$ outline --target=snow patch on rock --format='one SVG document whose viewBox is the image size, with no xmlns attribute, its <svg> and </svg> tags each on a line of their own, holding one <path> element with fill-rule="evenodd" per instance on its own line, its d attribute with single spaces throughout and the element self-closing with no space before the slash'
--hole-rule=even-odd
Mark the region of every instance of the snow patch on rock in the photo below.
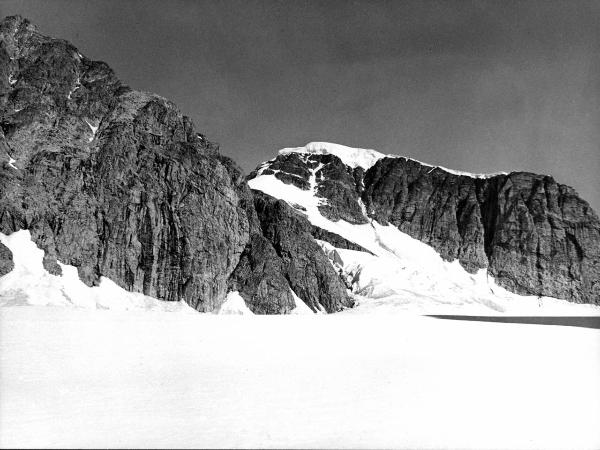
<svg viewBox="0 0 600 450">
<path fill-rule="evenodd" d="M 81 87 L 80 81 L 80 77 L 78 76 L 74 86 L 73 89 L 71 89 L 66 98 L 70 100 L 72 98 L 72 94 Z M 88 124 L 89 126 L 89 123 Z M 95 135 L 95 132 L 94 133 Z"/>
<path fill-rule="evenodd" d="M 90 128 L 92 133 L 92 135 L 89 139 L 89 142 L 92 142 L 95 137 L 96 134 L 99 127 L 99 125 L 97 126 L 92 125 L 87 119 L 84 119 L 87 124 Z"/>
<path fill-rule="evenodd" d="M 13 163 L 16 163 L 16 160 L 13 158 L 9 156 L 9 160 L 8 165 L 12 168 L 16 170 L 18 170 L 18 167 Z"/>
</svg>

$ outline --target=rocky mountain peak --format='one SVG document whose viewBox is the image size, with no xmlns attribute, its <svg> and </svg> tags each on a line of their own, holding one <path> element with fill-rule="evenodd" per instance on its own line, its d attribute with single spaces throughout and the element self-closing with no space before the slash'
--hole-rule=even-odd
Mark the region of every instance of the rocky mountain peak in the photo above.
<svg viewBox="0 0 600 450">
<path fill-rule="evenodd" d="M 20 35 L 37 33 L 37 27 L 27 19 L 19 15 L 6 16 L 0 23 L 0 35 L 4 41 L 8 41 L 11 39 L 16 39 L 17 35 Z"/>
<path fill-rule="evenodd" d="M 447 261 L 458 260 L 465 269 L 473 274 L 484 268 L 502 286 L 515 293 L 529 295 L 544 295 L 579 302 L 600 303 L 600 222 L 595 212 L 571 187 L 557 183 L 552 177 L 524 172 L 485 174 L 472 174 L 428 165 L 409 158 L 326 143 L 311 143 L 303 147 L 282 149 L 276 158 L 261 165 L 248 178 L 251 187 L 287 201 L 301 213 L 311 209 L 315 226 L 322 220 L 345 223 L 354 226 L 376 222 L 381 225 L 392 225 L 402 232 L 431 246 Z"/>
<path fill-rule="evenodd" d="M 354 169 L 360 167 L 365 170 L 369 169 L 378 161 L 384 158 L 401 158 L 408 161 L 412 161 L 424 167 L 428 167 L 432 170 L 439 170 L 456 175 L 474 178 L 489 178 L 500 175 L 507 175 L 507 172 L 485 173 L 473 173 L 451 169 L 441 166 L 434 166 L 409 157 L 391 154 L 384 154 L 375 150 L 369 149 L 355 148 L 343 145 L 325 142 L 311 142 L 302 147 L 292 147 L 279 150 L 278 155 L 295 154 L 322 155 L 333 155 L 337 157 L 347 166 Z"/>
<path fill-rule="evenodd" d="M 308 224 L 294 218 L 296 213 L 284 203 L 272 205 L 266 200 L 260 200 L 260 212 L 238 166 L 218 152 L 218 147 L 195 130 L 192 121 L 181 113 L 175 104 L 155 94 L 136 91 L 122 84 L 107 64 L 85 58 L 71 43 L 41 35 L 26 19 L 11 16 L 0 23 L 0 231 L 6 235 L 27 228 L 35 244 L 45 252 L 43 264 L 50 276 L 61 276 L 61 263 L 76 267 L 80 280 L 93 287 L 107 278 L 126 290 L 169 301 L 184 301 L 200 311 L 218 311 L 231 289 L 236 289 L 255 313 L 287 313 L 304 301 L 314 310 L 337 311 L 352 304 L 342 282 L 316 244 L 296 245 L 310 237 Z M 0 243 L 0 276 L 12 270 L 12 252 Z M 270 222 L 285 218 L 287 229 Z M 256 261 L 268 256 L 269 264 L 255 265 Z"/>
<path fill-rule="evenodd" d="M 333 155 L 337 157 L 347 166 L 353 168 L 361 167 L 366 170 L 372 166 L 377 161 L 385 157 L 389 157 L 392 155 L 385 155 L 374 150 L 348 147 L 343 145 L 325 142 L 311 142 L 302 147 L 297 147 L 285 148 L 278 151 L 279 155 L 296 154 L 319 155 Z"/>
</svg>

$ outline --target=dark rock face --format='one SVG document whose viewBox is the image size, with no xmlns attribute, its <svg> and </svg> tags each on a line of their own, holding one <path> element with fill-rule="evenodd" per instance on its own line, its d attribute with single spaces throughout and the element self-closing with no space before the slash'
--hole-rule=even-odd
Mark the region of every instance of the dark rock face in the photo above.
<svg viewBox="0 0 600 450">
<path fill-rule="evenodd" d="M 323 241 L 325 241 L 337 248 L 344 249 L 366 252 L 372 254 L 370 251 L 355 243 L 348 240 L 337 234 L 323 229 L 315 226 L 311 224 L 311 233 L 314 238 Z"/>
<path fill-rule="evenodd" d="M 559 184 L 551 177 L 529 173 L 515 173 L 484 178 L 457 175 L 404 158 L 382 158 L 366 171 L 345 166 L 337 156 L 313 154 L 299 156 L 319 168 L 316 175 L 316 191 L 327 207 L 320 207 L 321 214 L 333 221 L 342 219 L 352 223 L 364 223 L 370 218 L 384 224 L 390 223 L 409 235 L 435 248 L 443 258 L 450 261 L 456 259 L 471 273 L 485 267 L 503 287 L 520 294 L 545 295 L 579 302 L 600 303 L 600 222 L 595 212 L 570 187 Z M 316 230 L 312 235 L 341 248 L 351 248 L 334 236 Z M 276 158 L 280 171 L 287 170 L 286 161 Z"/>
<path fill-rule="evenodd" d="M 316 169 L 316 162 L 308 160 L 305 156 L 296 153 L 292 153 L 287 155 L 282 155 L 276 159 L 268 163 L 268 168 L 264 169 L 263 174 L 272 174 L 286 184 L 292 184 L 301 189 L 306 190 L 310 189 L 310 184 L 311 170 Z M 251 178 L 257 175 L 257 171 L 253 171 L 250 176 Z"/>
<path fill-rule="evenodd" d="M 321 155 L 291 153 L 280 155 L 273 160 L 269 161 L 248 176 L 249 180 L 259 175 L 273 175 L 282 182 L 293 185 L 303 190 L 311 190 L 311 182 L 316 190 L 318 196 L 327 200 L 318 206 L 321 214 L 333 221 L 342 219 L 354 224 L 363 224 L 368 222 L 358 201 L 362 190 L 361 180 L 364 172 L 362 168 L 352 169 L 343 164 L 337 156 L 325 154 Z"/>
<path fill-rule="evenodd" d="M 310 234 L 312 227 L 305 218 L 297 213 L 284 202 L 258 192 L 254 192 L 254 203 L 262 234 L 271 246 L 269 249 L 264 241 L 248 250 L 248 259 L 260 265 L 265 264 L 263 282 L 267 282 L 280 273 L 287 281 L 291 290 L 297 295 L 314 311 L 325 309 L 328 312 L 335 312 L 352 306 L 353 302 L 348 295 L 344 284 L 317 243 L 313 240 Z M 278 283 L 272 293 L 265 295 L 273 298 L 281 291 Z M 255 302 L 252 296 L 247 302 L 251 305 Z M 243 266 L 252 267 L 250 263 L 246 264 L 242 260 Z M 257 296 L 259 300 L 262 296 L 259 292 Z M 241 290 L 242 296 L 245 290 Z"/>
<path fill-rule="evenodd" d="M 489 259 L 490 272 L 500 280 L 503 286 L 516 292 L 535 294 L 539 293 L 580 302 L 600 304 L 600 220 L 588 204 L 570 187 L 556 183 L 552 178 L 525 173 L 514 173 L 506 177 L 493 179 L 478 186 L 478 198 L 482 199 L 482 221 L 484 225 L 485 251 Z"/>
<path fill-rule="evenodd" d="M 472 272 L 488 266 L 487 256 L 484 250 L 484 234 L 481 225 L 481 212 L 479 208 L 476 193 L 476 179 L 465 176 L 457 176 L 441 170 L 434 170 L 415 161 L 403 158 L 383 158 L 368 170 L 364 179 L 365 187 L 363 198 L 369 216 L 384 224 L 391 223 L 412 237 L 420 240 L 436 249 L 445 260 L 458 259 L 465 268 Z"/>
<path fill-rule="evenodd" d="M 14 268 L 14 264 L 12 258 L 13 256 L 11 251 L 4 244 L 0 243 L 0 276 L 6 275 L 8 273 Z"/>
<path fill-rule="evenodd" d="M 61 274 L 57 260 L 77 267 L 81 279 L 90 286 L 105 275 L 127 290 L 143 293 L 164 300 L 184 300 L 200 311 L 212 311 L 219 308 L 225 297 L 235 268 L 250 279 L 237 278 L 246 286 L 257 286 L 250 298 L 261 313 L 288 312 L 294 304 L 278 260 L 268 261 L 263 268 L 257 268 L 254 257 L 272 246 L 262 235 L 251 194 L 241 172 L 233 162 L 218 153 L 218 148 L 196 132 L 190 119 L 182 115 L 174 104 L 156 95 L 134 91 L 122 85 L 107 64 L 88 60 L 69 43 L 43 36 L 27 21 L 19 17 L 8 17 L 0 23 L 0 232 L 7 234 L 20 229 L 29 229 L 36 244 L 46 252 L 44 265 L 51 273 Z M 0 273 L 10 270 L 12 262 L 5 246 L 0 246 Z M 347 293 L 336 292 L 327 305 L 331 311 L 347 300 Z M 305 290 L 295 291 L 302 299 Z"/>
<path fill-rule="evenodd" d="M 336 221 L 341 219 L 354 224 L 361 224 L 368 223 L 368 220 L 363 213 L 357 200 L 360 196 L 362 186 L 356 181 L 362 179 L 362 169 L 353 170 L 343 164 L 339 158 L 333 155 L 313 156 L 316 159 L 324 166 L 316 173 L 318 182 L 317 195 L 328 200 L 324 204 L 319 206 L 320 213 L 331 220 Z"/>
<path fill-rule="evenodd" d="M 252 236 L 230 280 L 231 290 L 238 290 L 252 311 L 259 314 L 270 313 L 287 313 L 296 307 L 292 291 L 314 311 L 324 310 L 328 312 L 336 312 L 352 306 L 354 302 L 348 295 L 342 280 L 330 264 L 328 259 L 311 235 L 312 227 L 305 218 L 300 215 L 284 202 L 258 192 L 253 191 L 255 218 L 252 222 Z"/>
<path fill-rule="evenodd" d="M 557 183 L 552 177 L 520 172 L 486 178 L 474 178 L 454 175 L 440 169 L 432 170 L 412 160 L 386 158 L 377 162 L 365 175 L 365 190 L 363 198 L 370 216 L 384 223 L 392 223 L 402 231 L 432 246 L 447 260 L 458 259 L 465 268 L 472 272 L 480 268 L 487 268 L 500 285 L 516 293 L 534 295 L 545 295 L 579 302 L 600 303 L 600 220 L 585 201 L 579 198 L 572 188 Z"/>
<path fill-rule="evenodd" d="M 107 276 L 124 288 L 166 300 L 184 300 L 202 312 L 217 308 L 225 295 L 228 275 L 232 272 L 249 237 L 249 226 L 245 211 L 238 206 L 237 187 L 228 167 L 215 156 L 215 148 L 197 136 L 189 119 L 183 116 L 172 103 L 158 96 L 134 91 L 121 85 L 106 64 L 89 61 L 70 44 L 41 36 L 28 22 L 18 18 L 10 18 L 2 22 L 0 58 L 10 72 L 2 81 L 3 160 L 14 159 L 16 169 L 4 163 L 0 171 L 4 183 L 0 198 L 0 224 L 2 232 L 9 233 L 21 228 L 29 229 L 35 242 L 46 251 L 45 266 L 52 273 L 61 273 L 55 259 L 78 267 L 80 278 L 89 285 L 97 283 L 100 276 Z"/>
<path fill-rule="evenodd" d="M 284 275 L 285 269 L 283 262 L 269 241 L 258 233 L 253 233 L 242 255 L 238 264 L 229 281 L 231 290 L 238 290 L 251 311 L 256 314 L 285 314 L 290 312 L 297 306 L 291 293 L 289 284 Z"/>
</svg>

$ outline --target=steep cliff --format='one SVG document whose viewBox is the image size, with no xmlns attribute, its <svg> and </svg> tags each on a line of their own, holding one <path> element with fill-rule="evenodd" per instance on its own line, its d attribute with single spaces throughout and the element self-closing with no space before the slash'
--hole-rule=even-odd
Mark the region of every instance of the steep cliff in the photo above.
<svg viewBox="0 0 600 450">
<path fill-rule="evenodd" d="M 272 175 L 284 183 L 291 183 L 301 190 L 314 192 L 321 216 L 335 222 L 341 220 L 351 224 L 363 224 L 373 220 L 383 225 L 391 224 L 403 232 L 431 246 L 447 261 L 457 260 L 471 274 L 484 267 L 506 289 L 519 294 L 542 295 L 586 303 L 600 303 L 600 222 L 595 212 L 572 188 L 557 183 L 552 177 L 523 172 L 486 175 L 469 174 L 427 165 L 411 159 L 324 143 L 311 143 L 305 147 L 282 150 L 275 159 L 264 164 L 251 174 L 250 179 Z"/>
<path fill-rule="evenodd" d="M 77 267 L 81 279 L 88 285 L 96 284 L 101 276 L 108 277 L 125 289 L 169 301 L 184 300 L 199 311 L 214 311 L 221 305 L 231 284 L 230 279 L 243 254 L 247 256 L 259 241 L 272 248 L 270 241 L 263 237 L 251 194 L 241 172 L 233 162 L 218 153 L 218 148 L 196 132 L 190 119 L 182 114 L 173 103 L 157 95 L 135 91 L 123 85 L 105 63 L 89 60 L 68 42 L 47 37 L 39 33 L 33 25 L 21 17 L 9 17 L 0 23 L 0 232 L 7 234 L 20 229 L 28 229 L 37 245 L 45 251 L 44 267 L 52 274 L 61 274 L 57 261 Z M 256 292 L 242 291 L 249 304 L 263 303 L 255 312 L 286 313 L 296 304 L 290 296 L 283 301 L 270 294 L 255 300 Z M 277 292 L 290 290 L 288 280 L 277 275 L 278 268 L 252 271 L 254 279 L 267 279 Z M 349 303 L 347 292 L 336 290 L 326 310 L 336 310 Z M 10 271 L 12 254 L 0 244 L 0 275 Z M 325 268 L 318 271 L 325 278 L 333 276 Z M 331 283 L 340 282 L 335 272 Z M 307 302 L 314 300 L 307 290 Z M 295 293 L 303 298 L 304 290 Z"/>
<path fill-rule="evenodd" d="M 312 228 L 308 221 L 284 202 L 255 191 L 253 194 L 260 232 L 253 233 L 251 240 L 231 278 L 232 289 L 237 290 L 247 299 L 248 306 L 254 313 L 289 312 L 295 307 L 292 295 L 297 294 L 312 311 L 336 312 L 353 305 L 353 300 L 346 294 L 346 288 L 321 249 L 311 235 Z"/>
</svg>

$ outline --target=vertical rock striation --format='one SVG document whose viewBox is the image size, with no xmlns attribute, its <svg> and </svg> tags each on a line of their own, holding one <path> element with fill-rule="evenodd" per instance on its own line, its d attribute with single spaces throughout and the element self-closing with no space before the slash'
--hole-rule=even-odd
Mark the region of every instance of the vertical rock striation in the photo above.
<svg viewBox="0 0 600 450">
<path fill-rule="evenodd" d="M 218 153 L 218 148 L 196 132 L 190 119 L 182 114 L 173 103 L 157 95 L 132 90 L 121 83 L 107 65 L 84 57 L 70 43 L 42 35 L 26 19 L 16 16 L 5 18 L 0 24 L 0 232 L 7 234 L 20 229 L 29 229 L 36 244 L 45 251 L 44 265 L 53 275 L 62 272 L 56 260 L 77 267 L 81 279 L 88 285 L 96 285 L 102 275 L 110 278 L 123 288 L 169 301 L 184 300 L 199 311 L 216 311 L 225 298 L 231 277 L 243 254 L 245 259 L 262 244 L 272 245 L 262 236 L 251 195 L 241 172 L 233 162 Z M 257 290 L 269 294 L 245 299 L 262 305 L 256 311 L 268 313 L 288 312 L 295 305 L 286 280 L 277 275 L 279 266 L 252 270 L 253 279 L 279 286 L 276 290 Z M 11 253 L 0 245 L 0 275 L 12 269 Z M 344 290 L 331 302 L 329 310 L 336 310 L 349 298 Z M 284 291 L 289 295 L 282 300 L 270 295 Z"/>
</svg>

